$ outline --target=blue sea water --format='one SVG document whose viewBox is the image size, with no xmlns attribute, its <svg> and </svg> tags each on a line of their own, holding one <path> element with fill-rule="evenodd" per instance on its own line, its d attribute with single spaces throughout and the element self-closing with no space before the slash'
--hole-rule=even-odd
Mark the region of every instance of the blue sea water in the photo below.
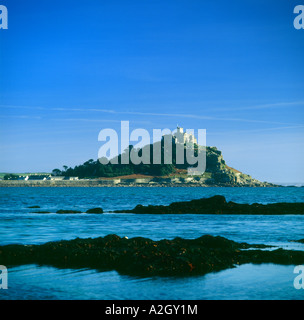
<svg viewBox="0 0 304 320">
<path fill-rule="evenodd" d="M 139 204 L 169 204 L 176 201 L 182 201 L 212 196 L 217 194 L 224 195 L 228 201 L 244 203 L 304 202 L 304 188 L 285 187 L 279 188 L 192 188 L 184 187 L 164 188 L 160 187 L 146 188 L 105 187 L 107 188 L 0 188 L 0 245 L 13 244 L 38 244 L 56 240 L 104 236 L 108 234 L 131 237 L 140 236 L 156 240 L 163 239 L 172 239 L 177 236 L 185 238 L 196 238 L 204 234 L 219 235 L 240 242 L 269 244 L 288 249 L 304 250 L 304 245 L 290 241 L 304 238 L 304 215 L 253 216 L 247 215 L 157 215 L 113 214 L 108 212 L 117 209 L 130 209 Z M 0 290 L 0 299 L 194 299 L 304 299 L 304 290 L 294 289 L 293 282 L 296 275 L 293 272 L 294 266 L 283 266 L 271 264 L 252 265 L 248 264 L 219 272 L 191 278 L 163 278 L 159 277 L 143 278 L 124 276 L 114 271 L 104 272 L 88 269 L 58 269 L 54 267 L 31 265 L 8 268 L 8 290 Z M 105 213 L 100 215 L 90 214 L 55 214 L 58 209 L 65 209 L 85 211 L 94 207 L 102 207 Z M 39 210 L 28 207 L 39 205 Z M 48 211 L 52 213 L 37 213 L 37 211 Z"/>
</svg>

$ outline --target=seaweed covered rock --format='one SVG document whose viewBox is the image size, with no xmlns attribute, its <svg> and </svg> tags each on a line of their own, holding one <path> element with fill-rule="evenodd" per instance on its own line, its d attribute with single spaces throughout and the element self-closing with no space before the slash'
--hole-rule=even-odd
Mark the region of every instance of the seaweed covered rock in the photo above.
<svg viewBox="0 0 304 320">
<path fill-rule="evenodd" d="M 298 240 L 291 240 L 291 242 L 295 242 L 302 243 L 304 244 L 304 239 L 300 239 Z"/>
<path fill-rule="evenodd" d="M 244 204 L 232 202 L 233 201 L 227 202 L 224 196 L 216 195 L 215 196 L 208 198 L 197 199 L 189 201 L 175 202 L 167 206 L 161 205 L 147 205 L 149 206 L 137 205 L 134 209 L 128 210 L 115 210 L 114 213 L 121 213 L 154 214 L 253 214 L 260 215 L 297 214 L 304 214 L 304 203 L 282 203 L 260 204 L 256 203 L 252 204 Z"/>
<path fill-rule="evenodd" d="M 44 214 L 48 214 L 52 212 L 48 211 L 33 211 L 35 212 L 31 212 L 31 213 Z"/>
<path fill-rule="evenodd" d="M 55 213 L 60 214 L 69 214 L 82 213 L 81 211 L 75 210 L 61 210 L 63 209 L 59 210 Z"/>
<path fill-rule="evenodd" d="M 245 243 L 239 243 L 217 236 L 205 235 L 196 239 L 188 239 L 176 238 L 172 240 L 165 239 L 156 241 L 147 238 L 137 237 L 129 239 L 115 235 L 109 235 L 104 237 L 95 238 L 67 240 L 47 243 L 40 245 L 12 245 L 0 246 L 0 261 L 7 266 L 36 263 L 64 268 L 94 268 L 102 271 L 107 270 L 115 270 L 123 274 L 142 276 L 156 275 L 161 276 L 191 276 L 221 270 L 245 263 L 262 263 L 299 264 L 304 264 L 304 251 L 299 251 L 278 249 L 274 250 L 257 250 L 268 246 L 262 245 L 253 245 Z"/>
<path fill-rule="evenodd" d="M 87 209 L 86 213 L 101 214 L 103 213 L 103 209 L 101 208 L 93 208 L 88 210 Z"/>
</svg>

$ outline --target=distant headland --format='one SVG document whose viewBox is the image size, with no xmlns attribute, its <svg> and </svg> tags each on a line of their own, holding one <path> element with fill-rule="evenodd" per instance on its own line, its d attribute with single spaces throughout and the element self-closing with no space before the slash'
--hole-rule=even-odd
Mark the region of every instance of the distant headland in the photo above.
<svg viewBox="0 0 304 320">
<path fill-rule="evenodd" d="M 24 175 L 8 174 L 4 175 L 0 182 L 0 186 L 5 187 L 15 186 L 50 187 L 91 187 L 114 186 L 192 186 L 213 187 L 217 186 L 242 187 L 275 187 L 279 185 L 266 182 L 262 182 L 227 165 L 223 157 L 222 152 L 215 147 L 205 147 L 206 161 L 206 171 L 202 174 L 197 174 L 187 175 L 190 166 L 187 162 L 186 152 L 190 142 L 196 156 L 202 147 L 198 145 L 194 136 L 183 132 L 183 129 L 178 127 L 178 133 L 182 135 L 182 152 L 184 152 L 184 163 L 180 164 L 176 160 L 177 149 L 181 147 L 174 135 L 169 135 L 173 146 L 169 153 L 172 157 L 172 163 L 168 164 L 164 161 L 165 155 L 167 151 L 164 145 L 164 135 L 161 141 L 146 146 L 135 151 L 140 155 L 147 151 L 152 161 L 147 164 L 141 163 L 135 164 L 130 161 L 126 164 L 123 163 L 122 158 L 129 157 L 131 152 L 134 147 L 131 145 L 121 154 L 116 157 L 116 163 L 111 162 L 104 164 L 98 158 L 97 160 L 91 159 L 80 165 L 73 167 L 63 166 L 63 170 L 55 169 L 49 174 Z M 156 149 L 161 150 L 161 160 L 159 164 L 154 164 L 152 160 L 154 155 L 153 153 Z"/>
<path fill-rule="evenodd" d="M 122 186 L 137 186 L 146 187 L 165 186 L 210 187 L 277 187 L 278 185 L 266 182 L 262 182 L 248 175 L 228 166 L 222 156 L 222 152 L 215 147 L 206 147 L 206 171 L 203 175 L 197 176 L 191 176 L 187 175 L 187 170 L 176 165 L 154 165 L 157 173 L 153 175 L 153 168 L 148 168 L 150 172 L 147 172 L 145 166 L 120 165 L 120 168 L 114 169 L 112 164 L 103 165 L 98 161 L 90 160 L 81 165 L 63 170 L 56 169 L 50 174 L 24 174 L 20 176 L 14 174 L 3 176 L 0 182 L 0 187 L 28 186 L 33 187 L 93 187 Z"/>
</svg>

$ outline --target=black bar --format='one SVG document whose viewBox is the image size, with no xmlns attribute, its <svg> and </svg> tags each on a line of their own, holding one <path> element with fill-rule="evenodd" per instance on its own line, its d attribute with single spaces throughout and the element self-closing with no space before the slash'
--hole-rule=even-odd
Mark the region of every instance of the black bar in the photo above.
<svg viewBox="0 0 304 320">
<path fill-rule="evenodd" d="M 258 317 L 264 316 L 268 313 L 273 317 L 275 313 L 280 314 L 289 310 L 291 304 L 293 304 L 292 308 L 300 308 L 301 301 L 261 301 L 257 300 L 247 301 L 218 301 L 174 300 L 97 300 L 90 301 L 88 300 L 31 300 L 26 301 L 18 300 L 12 300 L 8 301 L 0 301 L 1 310 L 7 310 L 11 317 L 20 315 L 20 310 L 24 316 L 27 314 L 44 316 L 57 317 L 66 311 L 70 316 L 74 315 L 78 317 L 83 314 L 91 315 L 94 314 L 99 319 L 142 319 L 167 318 L 198 319 L 210 318 L 222 316 L 226 318 L 232 316 L 239 318 L 245 318 L 249 316 Z"/>
</svg>

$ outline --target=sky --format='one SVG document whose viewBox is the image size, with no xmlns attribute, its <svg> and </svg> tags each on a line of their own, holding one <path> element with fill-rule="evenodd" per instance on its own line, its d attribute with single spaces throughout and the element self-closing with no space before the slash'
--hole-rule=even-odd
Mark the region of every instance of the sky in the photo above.
<svg viewBox="0 0 304 320">
<path fill-rule="evenodd" d="M 44 1 L 0 0 L 8 8 L 8 30 L 0 29 L 0 172 L 50 172 L 65 165 L 74 167 L 92 158 L 96 160 L 102 143 L 97 138 L 101 129 L 111 128 L 120 132 L 121 121 L 130 121 L 130 129 L 143 128 L 152 133 L 153 129 L 175 129 L 177 124 L 185 129 L 207 129 L 207 145 L 216 147 L 222 151 L 227 164 L 262 181 L 277 182 L 304 182 L 304 80 L 303 73 L 304 29 L 296 30 L 292 24 L 296 16 L 293 11 L 299 1 L 247 0 L 216 1 L 188 0 L 132 0 Z"/>
</svg>

